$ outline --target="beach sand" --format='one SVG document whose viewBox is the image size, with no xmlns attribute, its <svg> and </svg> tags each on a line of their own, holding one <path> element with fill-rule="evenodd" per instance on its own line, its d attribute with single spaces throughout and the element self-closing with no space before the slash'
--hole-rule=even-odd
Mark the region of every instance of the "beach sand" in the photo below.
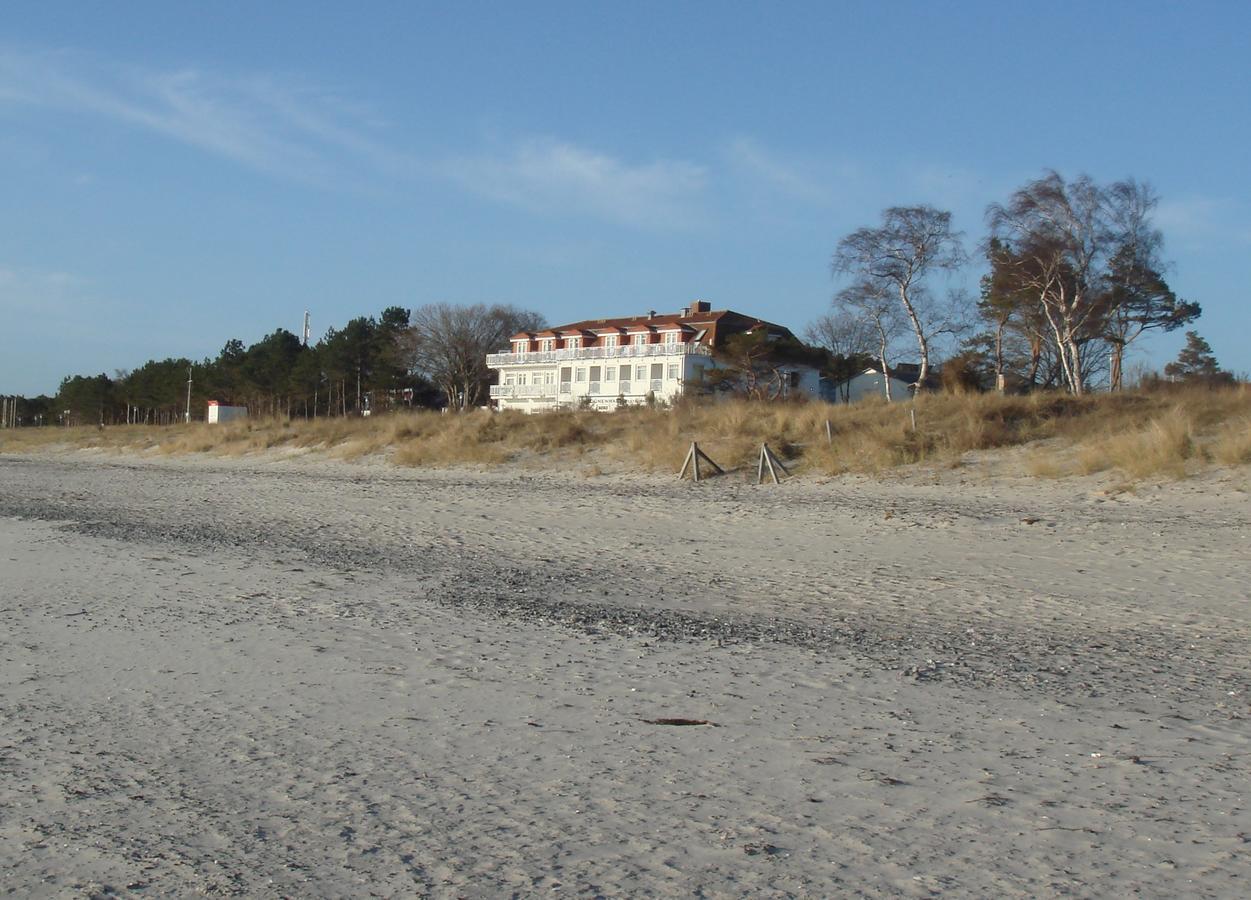
<svg viewBox="0 0 1251 900">
<path fill-rule="evenodd" d="M 1119 492 L 1094 479 L 979 478 L 975 470 L 751 486 L 735 475 L 692 486 L 670 476 L 577 478 L 522 471 L 426 471 L 302 458 L 146 458 L 68 452 L 0 459 L 0 886 L 16 896 L 247 894 L 257 896 L 988 896 L 1246 897 L 1250 879 L 1251 499 L 1238 472 Z"/>
</svg>

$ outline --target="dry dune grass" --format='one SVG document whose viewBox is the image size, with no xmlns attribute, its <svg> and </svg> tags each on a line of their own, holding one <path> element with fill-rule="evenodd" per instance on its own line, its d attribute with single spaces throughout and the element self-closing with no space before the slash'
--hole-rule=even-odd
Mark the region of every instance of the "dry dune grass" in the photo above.
<svg viewBox="0 0 1251 900">
<path fill-rule="evenodd" d="M 1179 477 L 1205 464 L 1251 464 L 1251 390 L 1237 389 L 1193 389 L 1076 397 L 1047 393 L 1016 397 L 992 395 L 931 395 L 913 404 L 863 403 L 848 407 L 814 403 L 684 402 L 671 409 L 633 408 L 610 414 L 564 410 L 538 415 L 476 411 L 459 416 L 420 412 L 356 419 L 242 421 L 220 426 L 201 424 L 160 428 L 132 426 L 103 429 L 23 429 L 0 433 L 0 450 L 29 451 L 52 444 L 169 454 L 208 453 L 235 456 L 277 449 L 321 451 L 345 459 L 388 453 L 395 464 L 410 466 L 497 465 L 508 463 L 561 467 L 580 461 L 584 475 L 607 469 L 645 471 L 676 470 L 692 440 L 726 469 L 753 467 L 762 442 L 809 472 L 879 472 L 911 464 L 958 465 L 967 452 L 1030 445 L 1025 471 L 1047 477 L 1115 470 L 1130 478 Z"/>
<path fill-rule="evenodd" d="M 1216 462 L 1226 465 L 1235 465 L 1251 463 L 1251 417 L 1243 417 L 1222 424 L 1212 442 L 1210 449 L 1212 457 Z"/>
</svg>

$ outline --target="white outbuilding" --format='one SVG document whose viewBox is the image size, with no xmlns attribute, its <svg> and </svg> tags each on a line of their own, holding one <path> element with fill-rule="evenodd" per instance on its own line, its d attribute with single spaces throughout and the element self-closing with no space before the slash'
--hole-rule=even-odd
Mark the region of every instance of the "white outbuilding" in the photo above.
<svg viewBox="0 0 1251 900">
<path fill-rule="evenodd" d="M 248 407 L 224 405 L 215 400 L 209 400 L 207 408 L 207 422 L 211 424 L 224 423 L 247 417 Z"/>
<path fill-rule="evenodd" d="M 913 383 L 897 376 L 900 372 L 892 371 L 885 375 L 877 368 L 871 367 L 850 379 L 831 386 L 825 399 L 831 402 L 842 403 L 853 403 L 871 398 L 887 399 L 886 383 L 889 378 L 890 390 L 890 399 L 895 402 L 911 399 L 913 395 Z"/>
</svg>

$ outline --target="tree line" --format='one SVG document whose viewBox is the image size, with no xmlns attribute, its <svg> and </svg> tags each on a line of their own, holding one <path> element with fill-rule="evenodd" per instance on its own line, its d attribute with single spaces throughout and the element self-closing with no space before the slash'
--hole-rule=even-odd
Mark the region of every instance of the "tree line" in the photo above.
<svg viewBox="0 0 1251 900">
<path fill-rule="evenodd" d="M 520 330 L 542 328 L 539 314 L 509 306 L 433 304 L 412 310 L 392 305 L 376 316 L 359 316 L 339 328 L 331 327 L 319 341 L 310 345 L 281 327 L 250 345 L 231 338 L 215 357 L 195 361 L 185 358 L 152 359 L 135 369 L 64 377 L 55 397 L 16 398 L 17 420 L 24 424 L 169 424 L 204 417 L 207 400 L 249 408 L 249 415 L 311 418 L 358 415 L 367 410 L 411 406 L 468 408 L 484 402 L 490 381 L 485 356 L 507 345 L 508 337 Z"/>
</svg>

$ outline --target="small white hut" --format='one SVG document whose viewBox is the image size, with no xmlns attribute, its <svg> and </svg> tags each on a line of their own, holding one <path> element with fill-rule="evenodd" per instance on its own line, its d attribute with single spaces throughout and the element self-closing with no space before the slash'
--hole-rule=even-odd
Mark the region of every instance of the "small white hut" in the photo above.
<svg viewBox="0 0 1251 900">
<path fill-rule="evenodd" d="M 899 377 L 897 372 L 893 371 L 884 376 L 879 368 L 871 367 L 850 379 L 837 383 L 830 388 L 826 398 L 829 402 L 852 403 L 875 397 L 886 399 L 886 379 L 890 380 L 890 399 L 894 402 L 911 399 L 913 395 L 913 384 Z"/>
<path fill-rule="evenodd" d="M 247 417 L 247 407 L 224 405 L 215 400 L 209 400 L 207 408 L 207 422 L 211 424 L 225 423 L 230 421 Z"/>
</svg>

